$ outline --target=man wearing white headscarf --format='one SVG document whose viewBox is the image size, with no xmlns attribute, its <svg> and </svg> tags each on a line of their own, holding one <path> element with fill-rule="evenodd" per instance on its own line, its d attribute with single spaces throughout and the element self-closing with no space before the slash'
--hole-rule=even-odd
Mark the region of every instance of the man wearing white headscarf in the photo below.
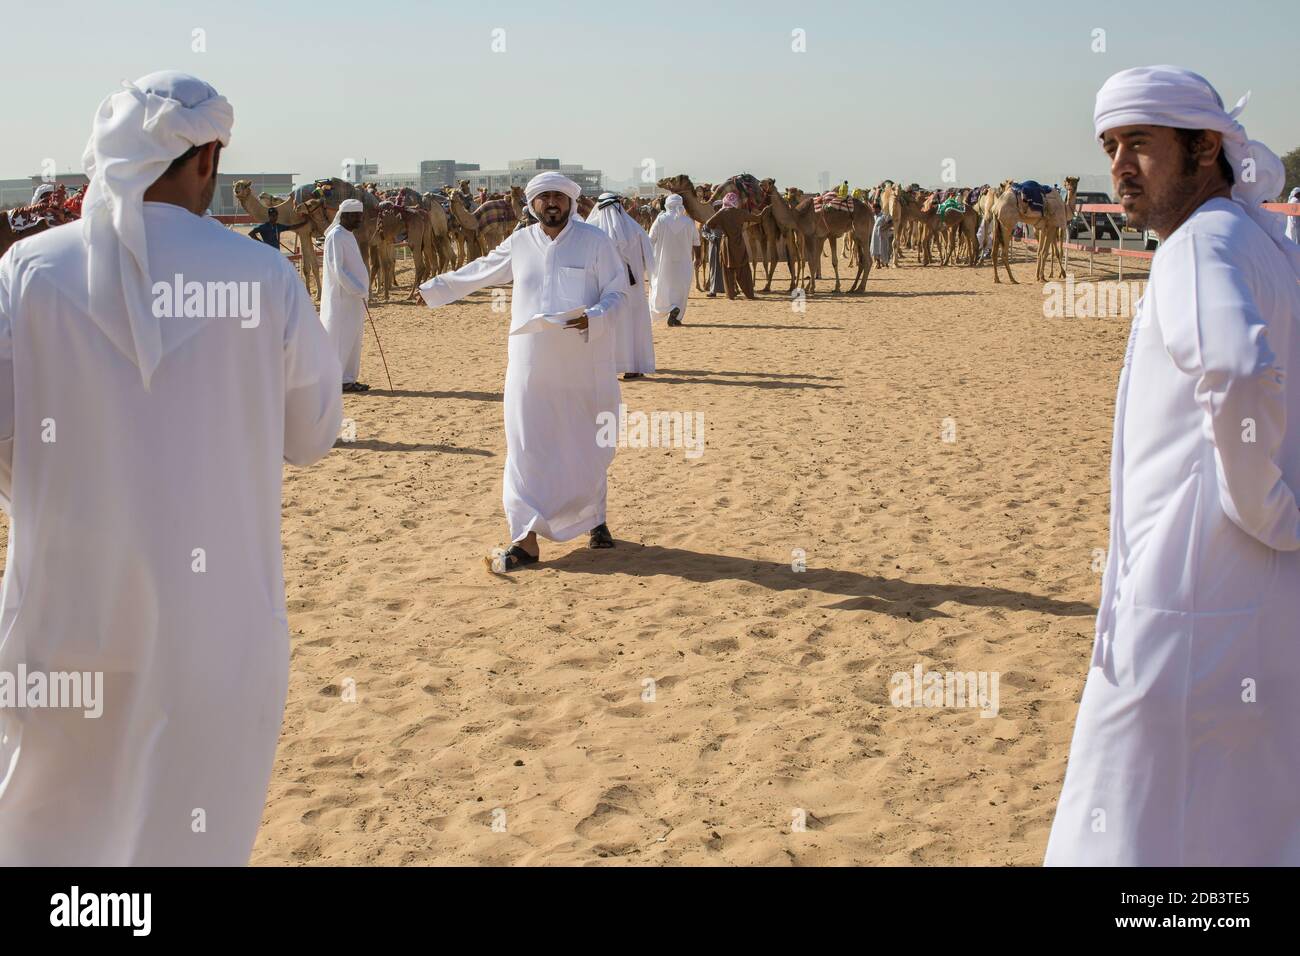
<svg viewBox="0 0 1300 956">
<path fill-rule="evenodd" d="M 32 205 L 39 203 L 44 197 L 56 191 L 56 185 L 52 183 L 42 183 L 36 187 L 31 200 Z"/>
<path fill-rule="evenodd" d="M 325 233 L 323 254 L 324 268 L 322 283 L 321 320 L 333 343 L 342 369 L 342 392 L 360 392 L 368 390 L 368 385 L 358 382 L 366 313 L 366 302 L 369 292 L 369 274 L 354 233 L 362 224 L 365 209 L 359 199 L 346 199 L 340 204 L 337 214 Z"/>
<path fill-rule="evenodd" d="M 665 200 L 665 208 L 652 225 L 649 235 L 654 254 L 655 272 L 651 288 L 651 308 L 655 318 L 666 318 L 669 326 L 680 326 L 688 304 L 688 298 L 694 275 L 693 248 L 700 246 L 700 234 L 694 221 L 685 213 L 682 196 L 670 193 Z"/>
<path fill-rule="evenodd" d="M 242 865 L 248 860 L 264 807 L 286 696 L 289 656 L 280 530 L 282 462 L 307 465 L 330 450 L 342 421 L 337 362 L 296 272 L 281 254 L 202 216 L 215 188 L 219 149 L 229 142 L 233 113 L 225 98 L 193 76 L 168 71 L 147 75 L 102 101 L 83 163 L 91 179 L 80 225 L 35 235 L 0 260 L 0 500 L 11 517 L 0 613 L 0 865 Z M 36 697 L 31 688 L 59 682 L 65 692 Z"/>
<path fill-rule="evenodd" d="M 1113 182 L 1130 224 L 1161 235 L 1146 292 L 1139 301 L 1119 382 L 1111 463 L 1110 542 L 1091 664 L 1078 714 L 1065 780 L 1047 849 L 1048 865 L 1300 865 L 1300 641 L 1296 641 L 1300 609 L 1300 345 L 1300 249 L 1283 238 L 1279 217 L 1259 207 L 1282 190 L 1282 163 L 1264 144 L 1249 140 L 1237 119 L 1246 98 L 1230 112 L 1205 78 L 1177 67 L 1155 66 L 1112 75 L 1097 94 L 1094 129 L 1110 159 Z"/>
<path fill-rule="evenodd" d="M 538 220 L 529 227 L 512 233 L 492 251 L 455 272 L 437 276 L 420 287 L 422 298 L 435 309 L 486 286 L 513 284 L 504 405 L 506 452 L 503 499 L 512 545 L 488 565 L 498 572 L 538 561 L 538 536 L 563 542 L 588 531 L 590 548 L 609 548 L 615 544 L 606 523 L 606 472 L 616 449 L 601 424 L 617 414 L 620 398 L 610 318 L 627 293 L 627 271 L 613 243 L 601 230 L 582 221 L 574 212 L 581 188 L 556 171 L 536 175 L 525 188 L 525 198 Z"/>
<path fill-rule="evenodd" d="M 615 354 L 616 370 L 623 373 L 625 379 L 636 378 L 655 371 L 653 333 L 645 283 L 646 275 L 654 269 L 654 253 L 648 236 L 638 223 L 627 214 L 616 193 L 602 193 L 596 205 L 586 219 L 587 223 L 597 226 L 611 238 L 626 267 L 629 286 L 624 301 L 609 318 L 615 334 Z"/>
</svg>

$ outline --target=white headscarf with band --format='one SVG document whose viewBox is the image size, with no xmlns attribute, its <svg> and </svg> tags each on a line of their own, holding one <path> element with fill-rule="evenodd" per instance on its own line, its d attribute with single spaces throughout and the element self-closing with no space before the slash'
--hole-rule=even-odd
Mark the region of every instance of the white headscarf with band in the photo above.
<svg viewBox="0 0 1300 956">
<path fill-rule="evenodd" d="M 115 346 L 138 365 L 146 390 L 163 354 L 160 318 L 154 317 L 142 195 L 188 149 L 215 141 L 229 145 L 234 110 L 207 82 L 177 71 L 161 71 L 144 76 L 107 97 L 98 107 L 82 167 L 90 178 L 82 211 L 83 240 L 88 252 L 88 289 L 92 315 Z"/>
<path fill-rule="evenodd" d="M 1129 125 L 1153 125 L 1180 129 L 1213 130 L 1222 134 L 1223 149 L 1233 169 L 1234 179 L 1231 195 L 1287 255 L 1296 273 L 1300 277 L 1300 247 L 1285 240 L 1282 217 L 1261 208 L 1259 204 L 1276 199 L 1285 185 L 1285 171 L 1281 161 L 1264 143 L 1250 139 L 1237 119 L 1250 99 L 1249 91 L 1227 112 L 1219 94 L 1203 76 L 1182 68 L 1165 64 L 1124 70 L 1112 75 L 1097 92 L 1094 115 L 1095 132 L 1099 140 L 1107 130 Z"/>
<path fill-rule="evenodd" d="M 525 187 L 525 194 L 526 202 L 530 205 L 537 196 L 550 191 L 560 192 L 568 195 L 572 203 L 576 204 L 581 193 L 581 188 L 577 183 L 557 172 L 547 171 L 534 176 Z"/>
</svg>

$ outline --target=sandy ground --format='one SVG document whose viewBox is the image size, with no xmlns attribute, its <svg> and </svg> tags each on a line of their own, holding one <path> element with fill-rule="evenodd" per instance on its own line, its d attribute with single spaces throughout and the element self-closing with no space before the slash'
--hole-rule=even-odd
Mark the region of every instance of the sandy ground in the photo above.
<svg viewBox="0 0 1300 956">
<path fill-rule="evenodd" d="M 629 410 L 703 412 L 706 449 L 693 460 L 680 448 L 620 449 L 610 473 L 611 552 L 543 541 L 543 564 L 503 578 L 486 573 L 482 557 L 504 541 L 502 394 L 508 324 L 485 293 L 439 311 L 394 303 L 373 308 L 397 390 L 390 392 L 369 330 L 361 374 L 376 390 L 344 401 L 357 433 L 313 469 L 285 469 L 285 566 L 293 650 L 290 696 L 254 864 L 1038 864 L 1042 859 L 1087 664 L 1099 582 L 1093 550 L 1106 547 L 1109 442 L 1115 386 L 1129 325 L 1124 319 L 1044 319 L 1042 287 L 1022 260 L 1018 286 L 993 286 L 988 267 L 874 270 L 865 295 L 816 294 L 800 314 L 777 292 L 753 302 L 692 297 L 684 328 L 655 327 L 659 374 L 622 387 Z M 971 707 L 894 707 L 891 677 L 921 668 L 998 675 L 997 715 Z M 796 548 L 806 554 L 806 571 L 791 568 Z"/>
</svg>

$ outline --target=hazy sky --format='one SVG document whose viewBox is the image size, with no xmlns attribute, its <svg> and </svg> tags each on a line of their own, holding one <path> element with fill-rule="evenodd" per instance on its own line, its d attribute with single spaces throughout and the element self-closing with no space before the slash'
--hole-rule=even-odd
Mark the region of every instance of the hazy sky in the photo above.
<svg viewBox="0 0 1300 956">
<path fill-rule="evenodd" d="M 404 0 L 181 3 L 41 0 L 7 8 L 0 179 L 33 175 L 51 157 L 60 172 L 78 168 L 94 109 L 122 80 L 167 67 L 191 72 L 210 82 L 235 105 L 234 135 L 221 167 L 230 172 L 290 171 L 306 178 L 339 174 L 344 158 L 377 162 L 382 173 L 414 172 L 420 160 L 451 158 L 497 169 L 514 157 L 557 156 L 625 181 L 646 158 L 662 169 L 712 181 L 741 170 L 814 187 L 819 170 L 861 185 L 889 178 L 938 183 L 943 160 L 952 158 L 961 183 L 1105 173 L 1105 161 L 1091 134 L 1094 91 L 1111 72 L 1138 64 L 1176 63 L 1206 74 L 1230 105 L 1249 88 L 1254 98 L 1241 118 L 1250 133 L 1280 154 L 1300 144 L 1300 96 L 1293 0 L 1184 0 L 1142 3 L 1101 0 L 1071 6 L 1025 2 L 666 2 L 497 2 L 417 3 Z M 795 29 L 806 31 L 806 53 L 791 50 Z M 1106 30 L 1104 53 L 1092 52 L 1095 28 Z M 205 30 L 206 52 L 193 51 L 195 29 Z M 495 29 L 504 30 L 505 52 L 492 52 Z"/>
</svg>

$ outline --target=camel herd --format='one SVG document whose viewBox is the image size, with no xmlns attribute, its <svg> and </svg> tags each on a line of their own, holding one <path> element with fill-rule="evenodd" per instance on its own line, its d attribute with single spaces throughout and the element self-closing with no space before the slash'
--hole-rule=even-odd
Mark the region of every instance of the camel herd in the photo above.
<svg viewBox="0 0 1300 956">
<path fill-rule="evenodd" d="M 863 292 L 873 264 L 871 240 L 877 214 L 889 214 L 895 230 L 889 265 L 901 265 L 905 251 L 915 251 L 919 265 L 961 263 L 977 267 L 986 251 L 991 251 L 994 281 L 1000 282 L 999 267 L 1014 284 L 1009 251 L 1016 224 L 1032 226 L 1038 239 L 1037 279 L 1050 278 L 1055 265 L 1063 277 L 1062 246 L 1068 223 L 1074 214 L 1078 177 L 1066 177 L 1066 197 L 1051 189 L 1044 190 L 1040 207 L 1007 180 L 997 185 L 932 192 L 887 181 L 848 196 L 806 194 L 797 188 L 778 189 L 774 181 L 741 174 L 716 185 L 696 185 L 684 174 L 659 180 L 661 190 L 681 196 L 687 213 L 702 226 L 714 215 L 720 199 L 731 191 L 743 195 L 757 221 L 745 228 L 745 243 L 756 280 L 760 261 L 767 276 L 762 292 L 770 292 L 777 261 L 785 261 L 790 275 L 790 294 L 798 287 L 812 295 L 822 274 L 823 253 L 829 244 L 835 292 L 841 292 L 840 255 L 855 273 L 846 291 Z M 269 208 L 277 209 L 277 222 L 297 235 L 306 288 L 320 290 L 320 264 L 315 242 L 322 238 L 342 200 L 356 198 L 364 204 L 363 226 L 355 233 L 369 264 L 374 291 L 387 299 L 395 285 L 396 244 L 405 240 L 415 265 L 409 295 L 428 277 L 457 268 L 493 248 L 526 218 L 522 189 L 516 186 L 505 194 L 471 196 L 466 180 L 439 193 L 420 194 L 409 188 L 381 193 L 373 187 L 330 178 L 302 186 L 281 200 L 255 195 L 246 179 L 233 184 L 235 197 L 254 221 L 266 222 Z M 647 231 L 663 207 L 662 196 L 652 202 L 624 199 L 624 207 Z M 695 285 L 702 291 L 708 259 L 697 253 Z M 585 217 L 593 202 L 583 196 L 577 213 Z"/>
</svg>

